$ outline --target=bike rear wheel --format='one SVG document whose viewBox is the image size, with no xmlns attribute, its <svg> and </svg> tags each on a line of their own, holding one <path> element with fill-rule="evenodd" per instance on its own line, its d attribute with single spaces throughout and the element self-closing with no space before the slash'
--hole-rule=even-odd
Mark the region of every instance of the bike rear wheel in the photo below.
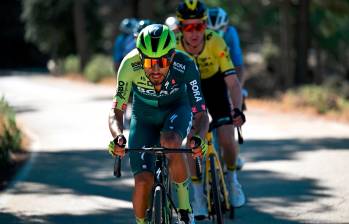
<svg viewBox="0 0 349 224">
<path fill-rule="evenodd" d="M 223 224 L 224 222 L 222 210 L 222 206 L 220 194 L 221 192 L 218 178 L 216 172 L 215 160 L 215 156 L 214 155 L 210 155 L 209 157 L 210 163 L 210 172 L 212 180 L 211 187 L 212 195 L 213 199 L 213 203 L 212 207 L 214 211 L 214 215 L 216 216 L 216 220 L 218 224 Z"/>
</svg>

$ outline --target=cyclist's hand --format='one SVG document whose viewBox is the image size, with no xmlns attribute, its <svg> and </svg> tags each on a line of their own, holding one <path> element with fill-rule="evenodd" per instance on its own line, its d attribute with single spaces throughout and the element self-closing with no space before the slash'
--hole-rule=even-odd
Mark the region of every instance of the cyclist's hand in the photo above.
<svg viewBox="0 0 349 224">
<path fill-rule="evenodd" d="M 123 157 L 125 154 L 125 147 L 127 142 L 125 137 L 123 136 L 125 135 L 119 134 L 114 140 L 109 143 L 108 148 L 109 153 L 113 156 L 119 156 Z"/>
<path fill-rule="evenodd" d="M 233 109 L 233 115 L 232 113 L 233 119 L 233 124 L 238 127 L 242 126 L 246 121 L 246 118 L 244 114 L 240 109 L 236 108 Z"/>
<path fill-rule="evenodd" d="M 206 153 L 208 146 L 206 141 L 199 136 L 197 135 L 195 135 L 190 138 L 190 148 L 192 148 L 193 152 L 193 157 L 194 159 L 198 157 L 202 158 Z"/>
</svg>

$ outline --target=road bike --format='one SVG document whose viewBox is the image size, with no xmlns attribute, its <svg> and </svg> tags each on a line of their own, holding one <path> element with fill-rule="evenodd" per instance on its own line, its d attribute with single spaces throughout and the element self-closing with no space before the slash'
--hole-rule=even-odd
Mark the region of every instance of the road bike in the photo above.
<svg viewBox="0 0 349 224">
<path fill-rule="evenodd" d="M 210 126 L 209 131 L 206 135 L 206 139 L 208 142 L 208 148 L 207 150 L 205 164 L 203 172 L 204 176 L 204 192 L 206 192 L 207 204 L 208 208 L 209 216 L 213 223 L 223 224 L 225 222 L 223 217 L 224 213 L 229 212 L 229 218 L 233 219 L 235 215 L 234 207 L 230 205 L 229 200 L 227 186 L 225 182 L 224 176 L 224 172 L 221 161 L 221 157 L 215 148 L 213 141 L 213 137 L 212 130 L 218 127 L 223 124 L 226 124 L 226 121 L 219 121 L 221 122 L 211 123 Z M 238 132 L 239 143 L 242 144 L 243 140 L 241 132 L 241 127 L 237 128 Z"/>
<path fill-rule="evenodd" d="M 171 149 L 160 147 L 150 147 L 148 148 L 139 148 L 135 149 L 127 148 L 124 150 L 127 152 L 139 152 L 150 153 L 155 155 L 154 166 L 155 164 L 154 182 L 151 193 L 150 203 L 151 207 L 147 210 L 146 219 L 149 224 L 168 224 L 172 223 L 173 217 L 173 211 L 178 215 L 178 211 L 173 200 L 171 196 L 171 182 L 169 176 L 168 162 L 165 155 L 169 153 L 192 153 L 192 149 Z M 121 161 L 120 157 L 116 157 L 114 165 L 114 176 L 121 177 Z M 197 172 L 200 172 L 200 167 L 197 167 Z"/>
</svg>

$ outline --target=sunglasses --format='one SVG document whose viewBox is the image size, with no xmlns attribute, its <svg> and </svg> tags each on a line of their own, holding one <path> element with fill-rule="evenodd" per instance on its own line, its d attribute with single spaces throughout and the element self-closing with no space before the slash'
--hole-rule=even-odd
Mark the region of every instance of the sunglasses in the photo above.
<svg viewBox="0 0 349 224">
<path fill-rule="evenodd" d="M 161 68 L 166 68 L 170 65 L 171 61 L 171 58 L 167 56 L 162 56 L 164 57 L 153 59 L 155 58 L 143 58 L 143 68 L 148 69 L 149 69 L 157 65 Z"/>
<path fill-rule="evenodd" d="M 205 30 L 206 28 L 206 24 L 204 23 L 196 23 L 194 24 L 185 24 L 187 25 L 182 24 L 181 26 L 181 30 L 187 32 L 191 32 L 195 30 L 199 32 L 201 32 Z"/>
</svg>

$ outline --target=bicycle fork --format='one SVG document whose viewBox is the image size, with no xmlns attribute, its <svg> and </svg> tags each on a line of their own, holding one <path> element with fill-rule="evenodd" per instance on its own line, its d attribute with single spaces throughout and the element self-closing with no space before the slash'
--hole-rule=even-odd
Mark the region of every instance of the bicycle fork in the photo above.
<svg viewBox="0 0 349 224">
<path fill-rule="evenodd" d="M 218 182 L 221 186 L 222 191 L 224 199 L 224 209 L 229 212 L 230 206 L 227 188 L 224 178 L 224 175 L 222 167 L 217 153 L 212 143 L 212 136 L 211 132 L 206 135 L 206 138 L 208 142 L 208 147 L 206 159 L 205 164 L 205 186 L 207 193 L 208 210 L 210 214 L 212 211 L 211 203 L 212 199 L 211 196 L 209 192 L 211 191 L 211 186 L 210 182 L 212 179 L 210 172 L 211 166 L 209 161 L 214 160 L 215 169 L 216 169 L 215 173 L 217 174 L 217 178 Z"/>
</svg>

